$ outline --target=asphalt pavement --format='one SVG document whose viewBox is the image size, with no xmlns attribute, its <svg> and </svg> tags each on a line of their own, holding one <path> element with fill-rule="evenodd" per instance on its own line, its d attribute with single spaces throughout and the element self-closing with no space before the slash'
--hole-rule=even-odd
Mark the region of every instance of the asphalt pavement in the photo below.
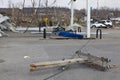
<svg viewBox="0 0 120 80">
<path fill-rule="evenodd" d="M 60 72 L 60 69 L 56 68 L 47 69 L 43 70 L 40 70 L 32 72 L 29 71 L 29 65 L 32 63 L 37 62 L 48 61 L 57 60 L 61 60 L 65 58 L 70 58 L 76 51 L 80 49 L 84 52 L 86 53 L 90 53 L 97 56 L 102 56 L 107 57 L 112 60 L 111 63 L 112 65 L 116 65 L 117 67 L 105 72 L 100 71 L 84 66 L 80 64 L 76 65 L 72 65 L 66 70 L 54 76 L 47 80 L 119 80 L 120 78 L 120 30 L 112 29 L 103 29 L 103 32 L 105 32 L 109 34 L 104 34 L 102 39 L 87 39 L 83 40 L 77 39 L 62 39 L 64 40 L 48 39 L 50 38 L 44 39 L 43 40 L 42 35 L 38 34 L 36 35 L 38 36 L 28 33 L 30 32 L 23 34 L 9 32 L 7 33 L 11 36 L 7 37 L 0 38 L 0 80 L 44 80 L 50 76 Z M 85 47 L 82 46 L 86 45 L 85 46 Z"/>
</svg>

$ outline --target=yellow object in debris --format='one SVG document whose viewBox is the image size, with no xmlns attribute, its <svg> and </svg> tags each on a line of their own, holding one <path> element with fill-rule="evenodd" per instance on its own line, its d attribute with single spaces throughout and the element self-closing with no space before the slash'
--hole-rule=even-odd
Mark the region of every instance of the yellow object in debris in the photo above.
<svg viewBox="0 0 120 80">
<path fill-rule="evenodd" d="M 48 18 L 46 17 L 42 19 L 46 22 L 48 21 Z"/>
</svg>

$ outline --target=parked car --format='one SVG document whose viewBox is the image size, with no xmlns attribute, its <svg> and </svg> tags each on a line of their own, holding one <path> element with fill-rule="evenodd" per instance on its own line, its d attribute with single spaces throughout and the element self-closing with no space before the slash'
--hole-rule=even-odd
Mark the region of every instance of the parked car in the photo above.
<svg viewBox="0 0 120 80">
<path fill-rule="evenodd" d="M 107 28 L 111 28 L 112 26 L 113 25 L 111 20 L 101 20 L 100 23 L 104 23 L 102 24 L 106 25 Z"/>
<path fill-rule="evenodd" d="M 111 28 L 112 26 L 112 21 L 108 20 L 101 20 L 97 22 L 96 22 L 92 24 L 91 23 L 91 28 Z"/>
<path fill-rule="evenodd" d="M 94 22 L 96 23 L 91 24 L 91 28 L 100 28 L 104 27 L 105 29 L 106 25 L 103 25 L 105 24 L 98 22 Z"/>
</svg>

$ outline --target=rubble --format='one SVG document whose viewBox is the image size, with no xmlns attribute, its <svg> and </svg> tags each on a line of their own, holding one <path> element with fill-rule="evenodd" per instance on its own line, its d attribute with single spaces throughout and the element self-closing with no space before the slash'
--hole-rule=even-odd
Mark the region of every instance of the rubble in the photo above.
<svg viewBox="0 0 120 80">
<path fill-rule="evenodd" d="M 0 37 L 4 36 L 8 36 L 8 34 L 7 34 L 0 29 Z"/>
<path fill-rule="evenodd" d="M 2 31 L 6 30 L 14 32 L 18 32 L 15 30 L 15 27 L 8 16 L 3 16 L 1 13 L 0 16 L 0 37 L 4 36 L 8 36 L 9 35 Z"/>
<path fill-rule="evenodd" d="M 0 32 L 0 37 L 2 37 L 2 34 Z"/>
</svg>

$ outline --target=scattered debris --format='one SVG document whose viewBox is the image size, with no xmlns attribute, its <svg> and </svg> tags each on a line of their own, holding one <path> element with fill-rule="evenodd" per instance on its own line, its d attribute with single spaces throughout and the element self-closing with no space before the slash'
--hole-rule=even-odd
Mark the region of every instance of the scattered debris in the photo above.
<svg viewBox="0 0 120 80">
<path fill-rule="evenodd" d="M 1 30 L 0 28 L 0 37 L 4 36 L 8 36 L 8 34 L 2 31 Z"/>
<path fill-rule="evenodd" d="M 56 39 L 60 40 L 58 39 L 62 40 L 67 39 L 72 39 L 70 37 L 66 37 L 60 36 L 50 36 L 50 39 Z"/>
<path fill-rule="evenodd" d="M 72 32 L 61 31 L 60 33 L 59 31 L 59 36 L 61 36 L 73 38 L 79 39 L 83 39 L 85 37 L 81 34 L 77 34 Z"/>
<path fill-rule="evenodd" d="M 0 37 L 4 36 L 8 36 L 9 35 L 2 31 L 6 30 L 14 32 L 18 32 L 15 30 L 15 27 L 8 16 L 4 16 L 0 14 Z"/>
<path fill-rule="evenodd" d="M 92 68 L 94 68 L 98 70 L 105 71 L 110 69 L 110 65 L 108 64 L 112 61 L 110 59 L 103 57 L 99 57 L 92 55 L 89 53 L 86 54 L 86 53 L 81 52 L 81 50 L 79 50 L 75 53 L 78 54 L 79 57 L 84 57 L 82 58 L 87 57 L 87 59 L 84 64 Z"/>
<path fill-rule="evenodd" d="M 30 56 L 24 56 L 24 59 L 26 59 L 30 58 Z"/>
<path fill-rule="evenodd" d="M 0 37 L 2 37 L 2 34 L 0 32 Z"/>
</svg>

